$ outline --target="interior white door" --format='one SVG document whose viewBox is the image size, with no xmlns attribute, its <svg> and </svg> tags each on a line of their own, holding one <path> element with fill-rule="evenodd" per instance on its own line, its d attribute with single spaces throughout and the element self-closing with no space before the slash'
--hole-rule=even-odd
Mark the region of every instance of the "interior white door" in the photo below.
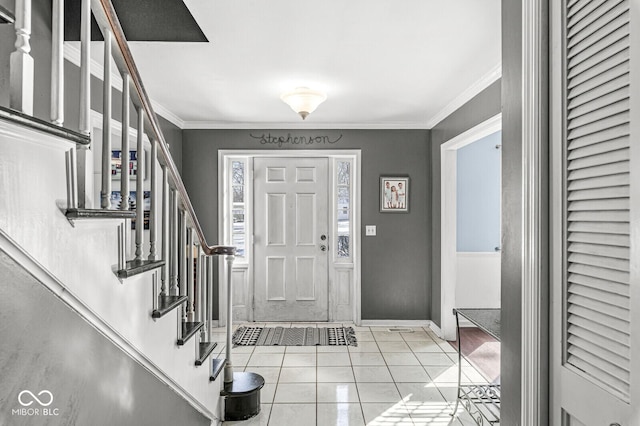
<svg viewBox="0 0 640 426">
<path fill-rule="evenodd" d="M 328 158 L 254 158 L 254 250 L 255 258 L 254 291 L 254 321 L 328 321 Z"/>
<path fill-rule="evenodd" d="M 635 150 L 637 120 L 630 112 L 634 103 L 630 82 L 633 78 L 630 58 L 638 47 L 632 45 L 630 20 L 638 16 L 638 3 L 634 4 L 635 14 L 630 12 L 630 1 L 590 1 L 569 0 L 552 3 L 552 68 L 551 113 L 553 165 L 552 241 L 554 252 L 552 257 L 551 362 L 551 388 L 550 403 L 552 424 L 565 426 L 618 425 L 640 425 L 638 369 L 640 363 L 638 333 L 631 333 L 638 317 L 638 255 L 639 233 L 636 224 L 639 216 L 638 154 Z"/>
</svg>

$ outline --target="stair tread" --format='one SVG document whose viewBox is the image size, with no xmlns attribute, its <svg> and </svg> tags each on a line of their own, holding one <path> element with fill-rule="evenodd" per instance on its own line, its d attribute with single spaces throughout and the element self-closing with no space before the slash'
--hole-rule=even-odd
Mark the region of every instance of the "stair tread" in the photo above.
<svg viewBox="0 0 640 426">
<path fill-rule="evenodd" d="M 187 296 L 158 296 L 158 308 L 152 312 L 152 318 L 160 318 L 179 306 L 183 303 L 187 301 Z"/>
<path fill-rule="evenodd" d="M 153 261 L 149 260 L 133 260 L 131 261 L 127 261 L 125 269 L 118 270 L 117 274 L 119 278 L 128 278 L 136 275 L 142 273 L 161 267 L 165 265 L 165 260 L 157 260 Z"/>
<path fill-rule="evenodd" d="M 222 358 L 217 358 L 212 360 L 212 373 L 210 377 L 210 381 L 215 381 L 220 373 L 223 369 L 226 364 L 226 359 Z"/>
<path fill-rule="evenodd" d="M 199 347 L 199 357 L 195 360 L 195 365 L 198 366 L 202 365 L 208 357 L 213 351 L 217 347 L 218 343 L 216 342 L 200 342 Z"/>
<path fill-rule="evenodd" d="M 177 340 L 178 345 L 183 345 L 192 337 L 196 334 L 196 332 L 202 328 L 204 324 L 203 322 L 182 322 L 182 330 L 181 337 Z"/>
<path fill-rule="evenodd" d="M 91 141 L 91 137 L 87 135 L 71 130 L 23 113 L 19 111 L 6 107 L 0 106 L 0 119 L 25 126 L 31 129 L 47 133 L 56 137 L 82 145 L 90 145 Z"/>
<path fill-rule="evenodd" d="M 259 390 L 264 386 L 265 382 L 264 378 L 257 373 L 247 372 L 234 372 L 233 377 L 233 382 L 224 384 L 224 388 L 221 392 L 221 396 L 241 396 L 251 394 Z"/>
<path fill-rule="evenodd" d="M 136 212 L 133 210 L 119 210 L 97 209 L 87 209 L 73 208 L 66 210 L 65 214 L 68 220 L 89 219 L 131 219 L 136 217 Z"/>
</svg>

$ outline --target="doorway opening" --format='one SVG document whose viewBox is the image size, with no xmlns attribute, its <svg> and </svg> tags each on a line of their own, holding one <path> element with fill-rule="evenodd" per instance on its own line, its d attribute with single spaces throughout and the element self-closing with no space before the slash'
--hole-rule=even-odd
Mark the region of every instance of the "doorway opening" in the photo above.
<svg viewBox="0 0 640 426">
<path fill-rule="evenodd" d="M 441 189 L 442 193 L 441 216 L 441 334 L 447 340 L 455 340 L 456 330 L 453 308 L 500 308 L 500 180 L 500 150 L 501 114 L 490 119 L 441 145 Z M 469 167 L 472 163 L 459 167 L 459 160 L 468 160 L 478 163 L 479 167 Z M 468 184 L 460 188 L 459 181 Z M 484 188 L 474 188 L 475 185 L 484 185 Z M 499 181 L 493 183 L 497 175 Z M 486 161 L 479 161 L 484 156 Z"/>
</svg>

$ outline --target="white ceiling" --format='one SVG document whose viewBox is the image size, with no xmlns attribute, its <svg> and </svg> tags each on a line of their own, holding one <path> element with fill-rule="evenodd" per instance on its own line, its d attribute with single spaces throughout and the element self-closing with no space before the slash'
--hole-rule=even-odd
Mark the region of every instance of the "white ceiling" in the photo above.
<svg viewBox="0 0 640 426">
<path fill-rule="evenodd" d="M 184 128 L 429 128 L 469 97 L 500 76 L 501 55 L 500 0 L 184 0 L 210 43 L 131 42 L 131 48 L 148 93 L 156 105 Z M 299 86 L 305 86 L 326 92 L 329 98 L 303 122 L 280 98 L 280 94 Z"/>
</svg>

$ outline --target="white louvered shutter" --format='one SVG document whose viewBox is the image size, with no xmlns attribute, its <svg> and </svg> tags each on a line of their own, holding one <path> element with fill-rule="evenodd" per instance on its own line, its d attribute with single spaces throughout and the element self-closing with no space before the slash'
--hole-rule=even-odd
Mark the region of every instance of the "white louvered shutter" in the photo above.
<svg viewBox="0 0 640 426">
<path fill-rule="evenodd" d="M 630 389 L 630 321 L 629 262 L 630 244 L 629 211 L 630 205 L 629 176 L 630 144 L 629 5 L 628 1 L 594 0 L 567 1 L 566 30 L 566 121 L 566 203 L 566 301 L 566 364 L 627 402 Z"/>
</svg>

